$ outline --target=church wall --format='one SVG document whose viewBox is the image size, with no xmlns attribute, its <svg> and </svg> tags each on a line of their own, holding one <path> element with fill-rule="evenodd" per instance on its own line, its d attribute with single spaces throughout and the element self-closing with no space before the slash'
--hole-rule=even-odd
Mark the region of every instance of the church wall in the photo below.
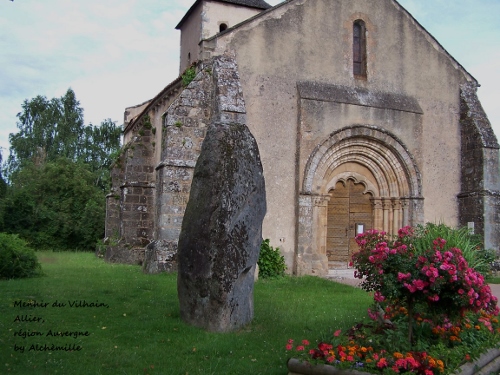
<svg viewBox="0 0 500 375">
<path fill-rule="evenodd" d="M 401 139 L 413 139 L 412 145 L 407 145 L 411 154 L 414 155 L 415 160 L 418 164 L 422 164 L 422 157 L 420 151 L 422 139 L 422 114 L 392 109 L 385 109 L 348 104 L 344 103 L 320 101 L 307 99 L 303 99 L 300 104 L 301 122 L 301 132 L 302 136 L 301 149 L 300 170 L 305 170 L 308 157 L 313 151 L 315 147 L 325 139 L 325 134 L 329 133 L 332 126 L 332 118 L 338 119 L 336 125 L 339 129 L 357 124 L 369 124 L 383 129 L 387 127 L 387 124 L 394 124 L 391 133 Z M 302 186 L 304 176 L 300 176 L 300 185 Z"/>
<path fill-rule="evenodd" d="M 237 6 L 227 3 L 223 3 L 212 1 L 208 1 L 205 5 L 203 11 L 203 18 L 204 26 L 202 35 L 204 39 L 208 38 L 219 33 L 220 31 L 219 24 L 224 23 L 230 28 L 241 22 L 250 18 L 262 12 L 262 10 L 252 8 Z"/>
<path fill-rule="evenodd" d="M 154 143 L 153 126 L 148 115 L 137 125 L 129 143 L 122 148 L 120 156 L 112 168 L 112 181 L 113 185 L 112 192 L 107 198 L 107 213 L 106 236 L 110 239 L 106 250 L 105 259 L 112 262 L 136 264 L 142 263 L 144 256 L 143 247 L 148 244 L 153 235 L 155 218 L 154 213 L 155 192 L 154 173 Z"/>
<path fill-rule="evenodd" d="M 283 5 L 273 11 L 243 25 L 233 32 L 217 37 L 215 53 L 234 51 L 237 57 L 248 114 L 248 125 L 258 142 L 263 163 L 268 201 L 268 210 L 263 229 L 264 237 L 270 237 L 272 245 L 282 247 L 289 267 L 293 267 L 297 205 L 299 188 L 309 150 L 320 140 L 344 126 L 358 124 L 380 126 L 398 136 L 417 161 L 422 175 L 425 221 L 443 221 L 450 225 L 458 225 L 457 195 L 460 191 L 460 172 L 459 85 L 471 79 L 432 38 L 392 1 L 355 0 L 351 1 L 314 0 L 302 1 L 298 0 Z M 394 93 L 415 99 L 423 111 L 422 115 L 360 106 L 299 102 L 296 83 L 301 81 L 318 82 L 366 89 L 371 92 Z M 352 23 L 360 18 L 366 22 L 368 59 L 367 65 L 368 79 L 355 78 L 352 72 Z M 303 132 L 300 122 L 300 105 L 308 106 L 307 115 L 314 117 L 306 124 L 312 129 Z"/>
<path fill-rule="evenodd" d="M 213 1 L 206 1 L 208 2 L 198 4 L 192 13 L 191 17 L 185 20 L 181 28 L 181 43 L 180 74 L 192 63 L 200 59 L 199 53 L 200 51 L 199 44 L 201 40 L 214 36 L 220 32 L 220 24 L 225 23 L 228 28 L 232 27 L 241 22 L 250 18 L 255 15 L 259 14 L 262 10 Z M 190 61 L 187 55 L 190 53 Z"/>
<path fill-rule="evenodd" d="M 183 90 L 180 95 L 172 104 L 166 114 L 162 135 L 161 150 L 162 148 L 161 161 L 157 168 L 157 192 L 156 219 L 157 223 L 155 240 L 163 241 L 167 247 L 172 243 L 176 244 L 179 236 L 184 212 L 189 196 L 190 187 L 195 164 L 199 155 L 211 112 L 210 106 L 212 101 L 210 93 L 211 72 L 203 70 L 197 76 L 190 85 Z"/>
<path fill-rule="evenodd" d="M 134 106 L 126 108 L 124 114 L 124 129 L 127 129 L 127 127 L 136 117 L 142 113 L 149 103 L 149 101 L 148 101 L 141 104 Z M 131 140 L 133 136 L 133 131 L 129 131 L 125 130 L 124 133 L 123 145 L 128 144 Z"/>
<path fill-rule="evenodd" d="M 185 21 L 181 28 L 180 53 L 180 75 L 192 63 L 199 59 L 199 44 L 202 34 L 202 5 L 200 2 L 193 11 L 190 18 Z"/>
</svg>

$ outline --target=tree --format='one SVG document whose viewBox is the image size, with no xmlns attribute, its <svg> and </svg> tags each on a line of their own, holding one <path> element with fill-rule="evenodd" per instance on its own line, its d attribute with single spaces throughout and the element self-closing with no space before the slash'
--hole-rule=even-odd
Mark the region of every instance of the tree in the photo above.
<svg viewBox="0 0 500 375">
<path fill-rule="evenodd" d="M 36 249 L 43 249 L 66 250 L 71 249 L 92 250 L 98 239 L 104 238 L 105 194 L 94 183 L 94 174 L 85 163 L 71 161 L 66 158 L 60 158 L 40 165 L 31 164 L 24 167 L 17 173 L 7 196 L 4 201 L 4 218 L 3 231 L 18 234 Z"/>
<path fill-rule="evenodd" d="M 18 234 L 35 248 L 91 250 L 104 233 L 105 205 L 105 194 L 109 188 L 109 169 L 114 157 L 119 153 L 121 130 L 109 119 L 102 122 L 101 126 L 84 125 L 83 111 L 73 91 L 69 88 L 64 97 L 49 99 L 41 95 L 23 102 L 21 112 L 17 115 L 19 132 L 9 136 L 11 146 L 5 169 L 9 184 L 4 199 L 0 199 L 0 231 Z"/>
<path fill-rule="evenodd" d="M 50 100 L 43 96 L 38 96 L 30 100 L 25 100 L 22 106 L 22 111 L 17 115 L 19 132 L 8 136 L 11 146 L 6 169 L 9 179 L 25 166 L 32 163 L 37 165 L 63 157 L 75 161 L 87 163 L 91 171 L 96 173 L 95 183 L 106 191 L 108 186 L 103 186 L 114 154 L 118 153 L 120 146 L 121 129 L 108 119 L 102 122 L 100 126 L 84 125 L 83 110 L 72 89 L 68 89 L 65 95 L 60 98 L 54 98 Z"/>
<path fill-rule="evenodd" d="M 7 184 L 3 178 L 2 173 L 1 167 L 2 165 L 2 152 L 1 154 L 2 149 L 0 146 L 0 202 L 5 195 L 7 190 Z"/>
</svg>

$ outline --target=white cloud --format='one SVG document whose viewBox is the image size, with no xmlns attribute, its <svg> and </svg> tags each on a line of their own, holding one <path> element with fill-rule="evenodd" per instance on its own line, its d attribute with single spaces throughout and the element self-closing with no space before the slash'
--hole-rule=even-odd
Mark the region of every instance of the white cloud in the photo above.
<svg viewBox="0 0 500 375">
<path fill-rule="evenodd" d="M 195 0 L 84 0 L 19 0 L 14 1 L 0 0 L 0 147 L 8 148 L 8 134 L 16 131 L 16 115 L 23 101 L 42 94 L 50 98 L 63 95 L 69 87 L 73 88 L 85 111 L 85 122 L 97 124 L 108 117 L 121 124 L 125 107 L 142 103 L 155 95 L 178 75 L 179 33 L 174 27 Z M 479 94 L 497 134 L 500 134 L 500 110 L 498 105 L 500 81 L 498 65 L 498 45 L 500 30 L 495 18 L 500 12 L 500 1 L 494 0 L 399 0 L 436 39 L 482 84 Z M 268 0 L 269 5 L 277 5 L 280 0 Z"/>
</svg>

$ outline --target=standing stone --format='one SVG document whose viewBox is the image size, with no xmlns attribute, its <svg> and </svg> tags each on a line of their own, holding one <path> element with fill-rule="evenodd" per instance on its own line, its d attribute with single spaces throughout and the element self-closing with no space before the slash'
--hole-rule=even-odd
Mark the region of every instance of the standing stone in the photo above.
<svg viewBox="0 0 500 375">
<path fill-rule="evenodd" d="M 262 240 L 262 222 L 266 212 L 265 187 L 262 168 L 257 143 L 245 124 L 210 124 L 195 170 L 189 199 L 183 220 L 178 246 L 178 290 L 181 318 L 188 323 L 208 330 L 221 332 L 234 330 L 250 322 L 253 317 L 253 296 L 254 274 Z"/>
</svg>

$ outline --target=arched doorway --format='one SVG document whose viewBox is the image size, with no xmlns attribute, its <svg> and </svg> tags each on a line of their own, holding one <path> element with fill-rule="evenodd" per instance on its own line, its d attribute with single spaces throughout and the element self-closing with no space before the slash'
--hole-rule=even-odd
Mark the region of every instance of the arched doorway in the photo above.
<svg viewBox="0 0 500 375">
<path fill-rule="evenodd" d="M 356 223 L 365 224 L 362 230 L 373 229 L 383 230 L 390 234 L 396 233 L 401 226 L 423 223 L 423 205 L 421 176 L 416 163 L 405 145 L 397 138 L 388 132 L 375 127 L 355 125 L 334 132 L 313 150 L 306 163 L 298 200 L 297 237 L 295 268 L 296 274 L 326 274 L 331 266 L 335 266 L 337 256 L 332 246 L 334 241 L 341 242 L 340 235 L 342 229 L 345 237 L 350 239 L 343 246 L 343 254 L 340 260 L 345 268 L 349 261 L 349 254 L 356 250 L 354 239 L 356 232 Z M 335 207 L 336 194 L 341 194 L 342 188 L 347 189 L 348 183 L 352 185 L 353 194 L 363 201 L 364 212 L 355 212 L 358 208 L 351 208 L 351 189 L 349 184 L 349 204 L 348 208 Z M 349 213 L 340 223 L 347 226 L 337 228 L 339 235 L 337 239 L 329 233 L 328 223 L 335 223 L 335 215 L 330 213 L 330 203 L 332 213 L 337 209 Z M 364 219 L 371 217 L 371 221 Z"/>
<path fill-rule="evenodd" d="M 357 251 L 358 247 L 355 241 L 355 236 L 360 233 L 373 227 L 373 212 L 371 199 L 372 195 L 369 193 L 365 193 L 366 188 L 362 183 L 356 183 L 352 178 L 345 181 L 338 181 L 333 189 L 329 191 L 330 198 L 328 202 L 327 219 L 327 238 L 326 249 L 328 260 L 328 268 L 346 268 L 350 261 L 352 254 Z"/>
</svg>

